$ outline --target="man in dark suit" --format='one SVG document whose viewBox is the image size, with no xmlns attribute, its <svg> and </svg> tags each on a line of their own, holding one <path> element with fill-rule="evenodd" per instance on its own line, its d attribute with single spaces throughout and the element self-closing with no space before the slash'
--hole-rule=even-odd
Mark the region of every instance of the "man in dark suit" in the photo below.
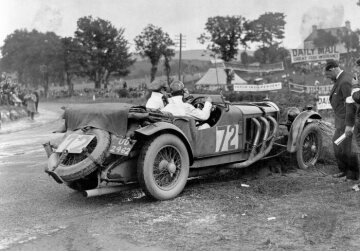
<svg viewBox="0 0 360 251">
<path fill-rule="evenodd" d="M 333 142 L 338 138 L 345 133 L 346 137 L 344 141 L 338 145 L 333 143 L 334 151 L 340 173 L 334 175 L 334 177 L 342 177 L 346 176 L 347 179 L 352 180 L 357 180 L 359 176 L 358 159 L 356 154 L 352 152 L 352 144 L 353 122 L 350 118 L 354 116 L 348 113 L 353 113 L 354 109 L 351 109 L 346 103 L 346 98 L 351 96 L 352 86 L 352 80 L 353 76 L 341 69 L 336 61 L 331 60 L 326 63 L 325 70 L 325 75 L 334 81 L 334 85 L 330 93 L 330 102 L 335 114 L 335 133 L 333 137 Z"/>
</svg>

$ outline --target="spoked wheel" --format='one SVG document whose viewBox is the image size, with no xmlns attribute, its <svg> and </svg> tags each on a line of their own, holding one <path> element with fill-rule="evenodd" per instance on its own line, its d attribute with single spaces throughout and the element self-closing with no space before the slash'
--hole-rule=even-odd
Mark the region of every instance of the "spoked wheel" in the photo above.
<svg viewBox="0 0 360 251">
<path fill-rule="evenodd" d="M 163 134 L 147 142 L 141 151 L 139 158 L 137 170 L 139 182 L 146 194 L 154 199 L 165 200 L 174 198 L 179 194 L 180 194 L 186 184 L 189 173 L 189 159 L 186 147 L 180 139 L 174 135 L 170 134 Z"/>
<path fill-rule="evenodd" d="M 317 124 L 313 123 L 306 125 L 301 135 L 299 144 L 299 148 L 296 154 L 297 164 L 300 169 L 306 169 L 311 166 L 315 165 L 319 158 L 322 150 L 322 136 L 321 131 Z"/>
<path fill-rule="evenodd" d="M 105 157 L 106 152 L 109 147 L 110 143 L 110 134 L 103 130 L 93 128 L 85 132 L 85 134 L 95 135 L 95 138 L 90 142 L 86 148 L 86 150 L 92 157 L 88 157 L 85 153 L 75 154 L 70 153 L 63 157 L 60 156 L 61 161 L 59 165 L 56 169 L 57 174 L 66 182 L 70 182 L 82 179 L 84 178 L 93 172 L 98 168 L 98 163 L 102 163 Z"/>
</svg>

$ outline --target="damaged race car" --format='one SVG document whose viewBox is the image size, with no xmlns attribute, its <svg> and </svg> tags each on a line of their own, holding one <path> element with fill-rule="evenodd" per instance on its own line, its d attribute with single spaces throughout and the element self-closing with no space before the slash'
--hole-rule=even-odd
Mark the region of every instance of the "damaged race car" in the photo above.
<svg viewBox="0 0 360 251">
<path fill-rule="evenodd" d="M 210 118 L 202 123 L 208 123 L 210 128 L 199 130 L 200 123 L 189 117 L 176 117 L 143 107 L 129 104 L 115 103 L 88 104 L 65 108 L 63 117 L 65 121 L 64 126 L 59 132 L 63 134 L 58 142 L 50 142 L 43 144 L 49 160 L 45 170 L 56 182 L 64 184 L 73 189 L 81 191 L 88 197 L 111 193 L 141 187 L 146 195 L 158 200 L 165 200 L 174 198 L 182 192 L 189 177 L 203 176 L 227 168 L 244 168 L 266 157 L 275 145 L 296 156 L 297 165 L 301 168 L 307 168 L 316 164 L 322 149 L 322 136 L 319 124 L 321 117 L 318 113 L 309 109 L 301 112 L 296 108 L 289 109 L 285 123 L 280 124 L 280 111 L 277 105 L 271 101 L 240 103 L 230 103 L 221 95 L 212 95 L 213 105 Z M 195 106 L 202 108 L 206 97 L 199 95 L 190 102 Z M 286 134 L 279 131 L 280 125 L 286 129 Z"/>
</svg>

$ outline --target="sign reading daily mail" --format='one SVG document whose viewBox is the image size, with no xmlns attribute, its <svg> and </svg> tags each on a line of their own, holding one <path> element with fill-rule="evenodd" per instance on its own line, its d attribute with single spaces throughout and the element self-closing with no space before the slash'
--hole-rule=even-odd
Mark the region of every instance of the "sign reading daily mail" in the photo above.
<svg viewBox="0 0 360 251">
<path fill-rule="evenodd" d="M 241 85 L 234 85 L 234 91 L 243 92 L 255 92 L 266 91 L 270 91 L 282 89 L 282 83 L 280 82 L 275 82 L 277 83 L 273 83 L 258 85 L 245 85 L 247 84 Z"/>
<path fill-rule="evenodd" d="M 329 99 L 329 96 L 319 96 L 319 100 L 317 102 L 317 109 L 319 110 L 332 109 Z"/>
<path fill-rule="evenodd" d="M 291 62 L 294 63 L 313 61 L 325 61 L 330 59 L 339 60 L 340 56 L 340 54 L 338 50 L 337 52 L 336 46 L 330 46 L 328 47 L 322 47 L 310 49 L 291 49 L 289 50 L 291 55 Z"/>
</svg>

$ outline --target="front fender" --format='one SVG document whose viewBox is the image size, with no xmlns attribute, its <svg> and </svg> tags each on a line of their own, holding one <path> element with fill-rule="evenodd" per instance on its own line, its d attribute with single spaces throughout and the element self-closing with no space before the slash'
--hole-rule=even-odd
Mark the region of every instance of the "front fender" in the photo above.
<svg viewBox="0 0 360 251">
<path fill-rule="evenodd" d="M 172 133 L 178 136 L 184 143 L 188 151 L 189 154 L 190 166 L 193 162 L 193 149 L 186 135 L 176 126 L 170 123 L 164 122 L 157 122 L 149 125 L 136 130 L 135 131 L 136 134 L 140 134 L 148 137 L 162 131 Z"/>
<path fill-rule="evenodd" d="M 302 132 L 306 123 L 310 119 L 321 119 L 321 115 L 314 111 L 309 110 L 311 111 L 304 111 L 299 114 L 292 123 L 288 137 L 287 146 L 287 151 L 290 152 L 295 152 L 298 150 L 299 146 L 299 140 Z"/>
</svg>

